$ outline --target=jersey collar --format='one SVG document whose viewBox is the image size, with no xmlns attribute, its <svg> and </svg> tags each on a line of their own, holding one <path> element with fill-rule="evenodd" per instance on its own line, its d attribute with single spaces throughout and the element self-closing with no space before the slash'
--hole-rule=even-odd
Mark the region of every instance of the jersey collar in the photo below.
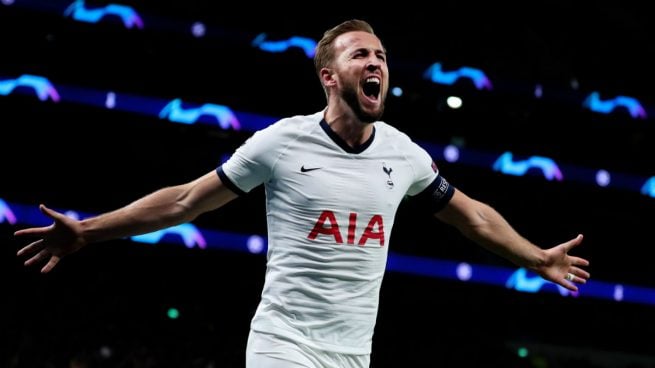
<svg viewBox="0 0 655 368">
<path fill-rule="evenodd" d="M 329 137 L 340 147 L 345 151 L 349 153 L 358 154 L 366 150 L 372 143 L 374 139 L 376 131 L 375 126 L 373 126 L 373 130 L 371 135 L 367 141 L 355 147 L 352 147 L 345 142 L 337 133 L 333 131 L 325 119 L 321 119 L 320 125 Z"/>
</svg>

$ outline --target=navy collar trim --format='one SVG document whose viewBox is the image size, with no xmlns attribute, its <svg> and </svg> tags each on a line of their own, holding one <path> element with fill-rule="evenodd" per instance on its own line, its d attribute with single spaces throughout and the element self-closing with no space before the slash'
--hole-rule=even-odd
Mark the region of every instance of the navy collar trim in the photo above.
<svg viewBox="0 0 655 368">
<path fill-rule="evenodd" d="M 329 137 L 339 146 L 345 151 L 349 153 L 359 154 L 366 150 L 372 143 L 374 139 L 376 130 L 374 125 L 373 127 L 373 131 L 371 135 L 367 141 L 362 144 L 355 147 L 352 147 L 348 144 L 335 132 L 334 132 L 325 119 L 321 119 L 320 125 Z"/>
</svg>

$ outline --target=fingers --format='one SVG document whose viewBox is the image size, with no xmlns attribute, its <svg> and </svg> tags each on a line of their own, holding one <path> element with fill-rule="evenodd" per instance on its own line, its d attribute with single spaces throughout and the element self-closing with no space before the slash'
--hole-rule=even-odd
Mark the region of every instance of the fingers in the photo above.
<svg viewBox="0 0 655 368">
<path fill-rule="evenodd" d="M 586 280 L 590 278 L 590 274 L 586 271 L 577 267 L 571 267 L 570 271 L 568 272 L 573 275 L 574 275 L 574 279 L 570 281 L 572 281 L 580 283 L 584 283 L 587 281 Z"/>
<path fill-rule="evenodd" d="M 589 261 L 585 259 L 578 257 L 570 256 L 571 264 L 575 266 L 587 266 L 589 265 Z"/>
<path fill-rule="evenodd" d="M 565 276 L 565 284 L 571 284 L 571 286 L 576 286 L 573 284 L 585 284 L 590 277 L 590 273 L 581 268 L 589 265 L 589 261 L 585 259 L 580 257 L 570 256 L 567 255 L 571 265 L 568 272 Z M 578 236 L 567 243 L 567 252 L 576 246 L 582 243 L 583 238 L 583 234 L 578 234 Z"/>
<path fill-rule="evenodd" d="M 576 292 L 579 290 L 576 284 L 585 284 L 589 278 L 590 274 L 584 270 L 577 267 L 572 266 L 569 271 L 560 282 L 556 282 L 569 290 Z"/>
<path fill-rule="evenodd" d="M 565 276 L 566 283 L 573 283 L 584 284 L 591 275 L 586 271 L 579 267 L 584 267 L 589 266 L 589 261 L 583 258 L 579 257 L 571 256 L 567 254 L 567 257 L 570 263 L 570 268 L 568 272 Z M 565 248 L 567 253 L 576 246 L 582 243 L 583 238 L 583 234 L 578 234 L 578 236 L 566 243 Z"/>
<path fill-rule="evenodd" d="M 567 242 L 567 247 L 566 245 L 567 252 L 574 248 L 575 247 L 581 244 L 583 239 L 583 235 L 582 234 L 578 234 L 575 238 Z"/>
<path fill-rule="evenodd" d="M 26 256 L 33 255 L 24 262 L 25 267 L 48 260 L 46 264 L 41 269 L 41 273 L 48 273 L 54 268 L 59 261 L 60 257 L 52 254 L 45 246 L 44 237 L 53 229 L 54 223 L 53 225 L 42 227 L 37 227 L 24 229 L 14 232 L 14 236 L 37 236 L 42 238 L 35 241 L 17 251 L 17 256 Z M 42 204 L 38 207 L 42 213 L 56 221 L 61 221 L 65 216 L 57 212 L 46 207 L 46 206 Z"/>
<path fill-rule="evenodd" d="M 587 273 L 587 277 L 584 277 L 586 272 L 580 269 L 572 268 L 562 279 L 557 281 L 558 284 L 573 292 L 578 292 L 578 288 L 577 284 L 585 284 L 587 281 L 588 275 Z"/>
<path fill-rule="evenodd" d="M 39 207 L 42 213 L 51 218 L 55 220 L 57 220 L 64 216 L 64 215 L 61 214 L 53 210 L 46 207 L 45 205 L 41 204 Z"/>
<path fill-rule="evenodd" d="M 583 284 L 586 283 L 586 279 L 580 277 L 575 275 L 576 274 L 569 272 L 571 273 L 567 273 L 565 277 L 565 280 L 571 283 L 579 284 Z"/>
<path fill-rule="evenodd" d="M 46 249 L 42 249 L 35 255 L 24 262 L 24 266 L 30 266 L 36 263 L 39 263 L 44 260 L 49 258 L 48 262 L 41 268 L 41 273 L 47 273 L 51 271 L 56 265 L 60 261 L 60 257 L 53 255 Z"/>
<path fill-rule="evenodd" d="M 50 253 L 45 249 L 40 250 L 38 253 L 27 260 L 24 263 L 25 266 L 30 266 L 34 264 L 44 260 L 50 256 Z"/>
<path fill-rule="evenodd" d="M 52 228 L 52 225 L 48 225 L 50 226 L 37 227 L 22 229 L 14 232 L 14 236 L 43 236 L 46 232 Z M 51 210 L 43 205 L 40 205 L 39 208 L 44 214 L 54 219 L 55 219 L 60 215 L 52 210 Z"/>
<path fill-rule="evenodd" d="M 35 254 L 24 262 L 24 266 L 30 266 L 34 264 L 39 263 L 48 258 L 48 262 L 41 268 L 41 273 L 47 273 L 51 271 L 56 265 L 60 261 L 60 256 L 52 255 L 49 250 L 44 247 L 44 242 L 42 238 L 22 248 L 17 252 L 17 256 L 21 256 L 31 254 Z"/>
<path fill-rule="evenodd" d="M 36 236 L 41 236 L 45 234 L 50 228 L 50 226 L 45 226 L 47 227 L 42 227 L 30 228 L 22 229 L 14 232 L 14 236 L 23 236 L 27 235 Z"/>
<path fill-rule="evenodd" d="M 35 253 L 37 250 L 41 250 L 43 247 L 42 242 L 43 244 L 43 239 L 38 239 L 40 240 L 35 241 L 28 245 L 22 248 L 17 252 L 17 256 L 23 256 L 23 255 Z"/>
<path fill-rule="evenodd" d="M 51 229 L 52 225 L 48 226 L 22 229 L 14 232 L 14 236 L 22 236 L 27 235 L 38 236 L 42 236 L 47 231 Z M 65 216 L 57 212 L 46 207 L 45 205 L 41 204 L 39 208 L 43 214 L 55 220 L 58 220 Z"/>
<path fill-rule="evenodd" d="M 575 285 L 574 281 L 570 281 L 566 278 L 560 282 L 558 282 L 558 284 L 569 290 L 573 292 L 577 292 L 578 291 L 578 287 Z M 566 274 L 569 275 L 571 274 Z"/>
<path fill-rule="evenodd" d="M 41 269 L 41 273 L 47 273 L 51 271 L 56 265 L 59 262 L 60 258 L 61 257 L 55 256 L 53 255 L 45 266 Z"/>
</svg>

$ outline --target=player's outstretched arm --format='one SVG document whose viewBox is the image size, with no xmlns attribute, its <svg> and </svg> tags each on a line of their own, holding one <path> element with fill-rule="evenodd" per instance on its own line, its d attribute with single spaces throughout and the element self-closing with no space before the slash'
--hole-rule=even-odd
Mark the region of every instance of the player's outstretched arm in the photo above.
<svg viewBox="0 0 655 368">
<path fill-rule="evenodd" d="M 590 265 L 586 259 L 569 255 L 568 253 L 582 242 L 583 236 L 579 235 L 570 240 L 548 249 L 542 249 L 521 236 L 497 211 L 488 205 L 469 197 L 459 190 L 455 190 L 453 197 L 445 208 L 435 214 L 437 218 L 456 227 L 467 237 L 491 251 L 504 257 L 516 264 L 534 271 L 545 279 L 556 283 L 572 291 L 578 291 L 577 284 L 584 284 L 591 275 L 582 268 Z"/>
<path fill-rule="evenodd" d="M 193 220 L 202 213 L 218 208 L 236 197 L 235 193 L 223 185 L 216 172 L 212 171 L 193 181 L 180 185 L 163 188 L 141 198 L 122 208 L 94 217 L 82 220 L 76 220 L 68 217 L 41 204 L 39 209 L 54 222 L 50 226 L 21 229 L 15 232 L 15 236 L 29 236 L 37 239 L 17 251 L 17 256 L 27 258 L 24 264 L 28 266 L 43 262 L 47 262 L 41 269 L 41 273 L 47 273 L 54 268 L 63 256 L 70 254 L 91 243 L 147 233 Z"/>
</svg>

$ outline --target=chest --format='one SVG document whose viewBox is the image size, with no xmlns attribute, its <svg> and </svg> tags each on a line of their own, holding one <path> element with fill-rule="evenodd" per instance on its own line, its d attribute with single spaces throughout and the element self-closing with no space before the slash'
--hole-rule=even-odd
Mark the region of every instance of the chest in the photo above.
<svg viewBox="0 0 655 368">
<path fill-rule="evenodd" d="M 376 213 L 395 210 L 405 195 L 413 179 L 412 169 L 408 163 L 395 155 L 382 153 L 378 154 L 358 155 L 341 152 L 319 151 L 313 152 L 311 150 L 300 155 L 291 154 L 286 156 L 278 163 L 271 184 L 288 196 L 287 200 L 298 206 L 305 206 L 325 208 L 355 208 Z"/>
</svg>

